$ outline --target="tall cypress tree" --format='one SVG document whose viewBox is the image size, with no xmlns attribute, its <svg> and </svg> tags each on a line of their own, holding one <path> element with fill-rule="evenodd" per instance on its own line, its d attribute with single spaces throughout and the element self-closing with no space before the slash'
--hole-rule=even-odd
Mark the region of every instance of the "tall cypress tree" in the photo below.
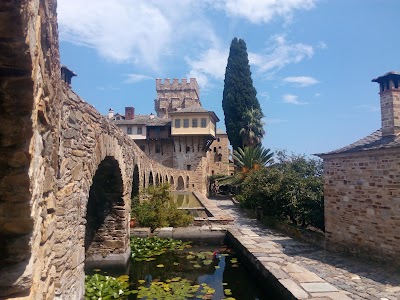
<svg viewBox="0 0 400 300">
<path fill-rule="evenodd" d="M 260 118 L 264 117 L 263 116 L 261 108 L 256 96 L 256 90 L 253 85 L 248 57 L 247 49 L 245 41 L 241 39 L 234 38 L 231 43 L 230 50 L 225 75 L 223 96 L 222 105 L 224 111 L 226 128 L 229 140 L 234 150 L 236 150 L 244 145 L 240 132 L 241 129 L 246 127 L 245 113 L 252 109 L 257 109 L 260 113 Z"/>
</svg>

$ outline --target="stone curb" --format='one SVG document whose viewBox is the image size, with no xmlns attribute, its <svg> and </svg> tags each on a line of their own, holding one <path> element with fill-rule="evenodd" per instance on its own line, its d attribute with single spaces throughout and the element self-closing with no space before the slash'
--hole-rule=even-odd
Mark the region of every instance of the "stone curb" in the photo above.
<svg viewBox="0 0 400 300">
<path fill-rule="evenodd" d="M 314 273 L 296 264 L 290 263 L 287 256 L 278 249 L 273 241 L 263 241 L 263 238 L 249 229 L 234 229 L 232 228 L 228 230 L 226 239 L 227 243 L 233 246 L 245 259 L 249 263 L 253 266 L 260 277 L 274 287 L 282 295 L 284 299 L 319 299 L 334 300 L 338 299 L 343 300 L 350 300 L 349 293 L 339 289 L 326 281 Z"/>
</svg>

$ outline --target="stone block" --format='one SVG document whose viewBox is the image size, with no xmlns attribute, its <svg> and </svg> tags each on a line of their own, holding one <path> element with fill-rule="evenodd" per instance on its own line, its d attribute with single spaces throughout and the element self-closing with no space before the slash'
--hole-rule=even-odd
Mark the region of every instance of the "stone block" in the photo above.
<svg viewBox="0 0 400 300">
<path fill-rule="evenodd" d="M 293 295 L 295 299 L 308 299 L 309 297 L 309 296 L 306 291 L 292 280 L 290 279 L 280 279 L 279 281 L 283 286 L 286 289 Z"/>
<path fill-rule="evenodd" d="M 326 282 L 318 282 L 314 283 L 300 283 L 301 287 L 308 292 L 312 293 L 331 292 L 335 292 L 339 291 L 336 287 Z"/>
<path fill-rule="evenodd" d="M 307 271 L 308 272 L 293 273 L 289 273 L 290 277 L 296 281 L 302 283 L 323 282 L 325 281 L 314 273 Z"/>
</svg>

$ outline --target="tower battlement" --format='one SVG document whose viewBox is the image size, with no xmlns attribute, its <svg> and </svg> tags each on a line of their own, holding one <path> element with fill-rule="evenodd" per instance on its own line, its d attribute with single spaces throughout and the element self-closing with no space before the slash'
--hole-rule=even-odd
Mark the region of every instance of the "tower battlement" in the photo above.
<svg viewBox="0 0 400 300">
<path fill-rule="evenodd" d="M 165 92 L 179 92 L 177 91 L 185 92 L 183 91 L 190 92 L 188 91 L 194 92 L 197 96 L 198 100 L 200 95 L 199 91 L 199 87 L 196 79 L 194 78 L 190 78 L 189 83 L 186 78 L 183 78 L 181 82 L 176 78 L 172 79 L 172 83 L 170 79 L 171 78 L 165 78 L 163 83 L 161 78 L 157 78 L 156 81 L 156 89 L 157 93 L 162 91 Z"/>
<path fill-rule="evenodd" d="M 164 79 L 164 83 L 159 77 L 156 81 L 156 86 L 157 98 L 155 101 L 155 109 L 157 113 L 157 116 L 167 118 L 170 112 L 175 111 L 179 109 L 190 107 L 200 107 L 201 105 L 199 97 L 199 87 L 197 82 L 195 78 L 190 78 L 189 83 L 185 77 L 180 83 L 179 79 L 174 78 L 172 81 L 168 78 Z"/>
</svg>

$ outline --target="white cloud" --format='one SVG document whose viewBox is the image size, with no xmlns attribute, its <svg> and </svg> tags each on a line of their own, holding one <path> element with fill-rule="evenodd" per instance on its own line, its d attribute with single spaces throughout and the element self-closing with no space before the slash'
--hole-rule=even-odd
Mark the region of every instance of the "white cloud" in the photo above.
<svg viewBox="0 0 400 300">
<path fill-rule="evenodd" d="M 209 44 L 214 42 L 216 38 L 211 26 L 201 13 L 201 8 L 195 0 L 180 1 L 176 0 L 163 1 L 149 0 L 111 0 L 58 0 L 58 16 L 60 35 L 60 39 L 66 41 L 80 45 L 95 48 L 99 54 L 113 61 L 120 62 L 132 62 L 157 71 L 161 68 L 162 57 L 174 54 L 176 50 L 176 44 L 180 45 L 180 50 L 185 49 L 183 41 L 188 37 L 194 40 L 187 44 L 193 46 L 197 41 Z"/>
<path fill-rule="evenodd" d="M 274 35 L 270 41 L 271 46 L 263 52 L 259 53 L 249 52 L 248 54 L 250 63 L 259 73 L 273 72 L 277 71 L 289 64 L 298 63 L 304 59 L 313 57 L 314 51 L 312 46 L 300 43 L 291 43 L 287 41 L 285 35 Z M 205 50 L 195 59 L 184 57 L 191 69 L 188 76 L 200 78 L 199 85 L 204 88 L 209 82 L 210 77 L 221 81 L 224 77 L 227 60 L 229 53 L 228 49 L 222 51 L 218 46 Z M 311 85 L 313 81 L 318 82 L 315 78 L 305 77 L 299 78 L 297 84 L 304 86 Z M 289 77 L 293 79 L 296 77 Z"/>
<path fill-rule="evenodd" d="M 271 53 L 261 54 L 249 53 L 249 59 L 250 63 L 256 66 L 260 72 L 278 71 L 287 65 L 294 63 L 298 63 L 307 58 L 311 58 L 314 54 L 314 50 L 312 46 L 307 44 L 299 43 L 291 43 L 287 41 L 285 35 L 279 34 L 281 35 L 275 35 L 272 37 L 270 43 L 273 45 L 266 51 Z"/>
<path fill-rule="evenodd" d="M 217 8 L 225 11 L 230 16 L 244 18 L 250 22 L 255 23 L 267 23 L 276 17 L 283 17 L 285 20 L 290 21 L 295 10 L 308 10 L 314 7 L 317 1 L 318 0 L 212 0 L 208 1 Z"/>
<path fill-rule="evenodd" d="M 127 78 L 128 79 L 124 80 L 124 83 L 135 83 L 146 80 L 151 80 L 155 79 L 153 77 L 141 74 L 126 74 Z"/>
<path fill-rule="evenodd" d="M 183 1 L 179 0 L 160 1 L 156 0 L 85 0 L 58 0 L 58 15 L 60 39 L 68 42 L 93 48 L 102 56 L 113 61 L 123 63 L 134 63 L 146 73 L 153 72 L 160 74 L 167 71 L 172 57 L 177 63 L 182 56 L 190 68 L 188 74 L 197 78 L 199 83 L 203 88 L 210 83 L 210 79 L 223 79 L 228 55 L 228 48 L 217 35 L 211 23 L 216 23 L 206 14 L 212 11 L 225 11 L 228 16 L 244 18 L 254 23 L 266 23 L 277 17 L 289 19 L 296 10 L 312 9 L 318 0 L 210 0 L 206 1 L 188 0 Z M 313 56 L 314 50 L 312 46 L 306 44 L 287 41 L 285 35 L 276 35 L 266 44 L 273 45 L 261 53 L 249 53 L 250 63 L 261 73 L 279 70 L 288 64 L 296 63 Z M 132 77 L 132 81 L 144 79 L 137 77 Z"/>
<path fill-rule="evenodd" d="M 223 80 L 224 78 L 228 55 L 228 50 L 221 50 L 214 48 L 204 51 L 206 52 L 201 53 L 198 59 L 192 59 L 188 57 L 184 57 L 191 69 L 189 73 L 189 77 L 196 77 L 200 87 L 204 87 L 209 83 L 208 77 L 213 77 L 214 79 Z"/>
<path fill-rule="evenodd" d="M 296 77 L 287 77 L 283 79 L 283 81 L 289 83 L 293 83 L 300 87 L 304 87 L 314 85 L 320 82 L 316 79 L 312 77 L 304 76 L 298 76 Z"/>
<path fill-rule="evenodd" d="M 309 103 L 307 102 L 303 102 L 298 100 L 298 96 L 297 95 L 289 94 L 284 94 L 282 97 L 283 102 L 285 103 L 297 105 L 305 105 Z"/>
</svg>

